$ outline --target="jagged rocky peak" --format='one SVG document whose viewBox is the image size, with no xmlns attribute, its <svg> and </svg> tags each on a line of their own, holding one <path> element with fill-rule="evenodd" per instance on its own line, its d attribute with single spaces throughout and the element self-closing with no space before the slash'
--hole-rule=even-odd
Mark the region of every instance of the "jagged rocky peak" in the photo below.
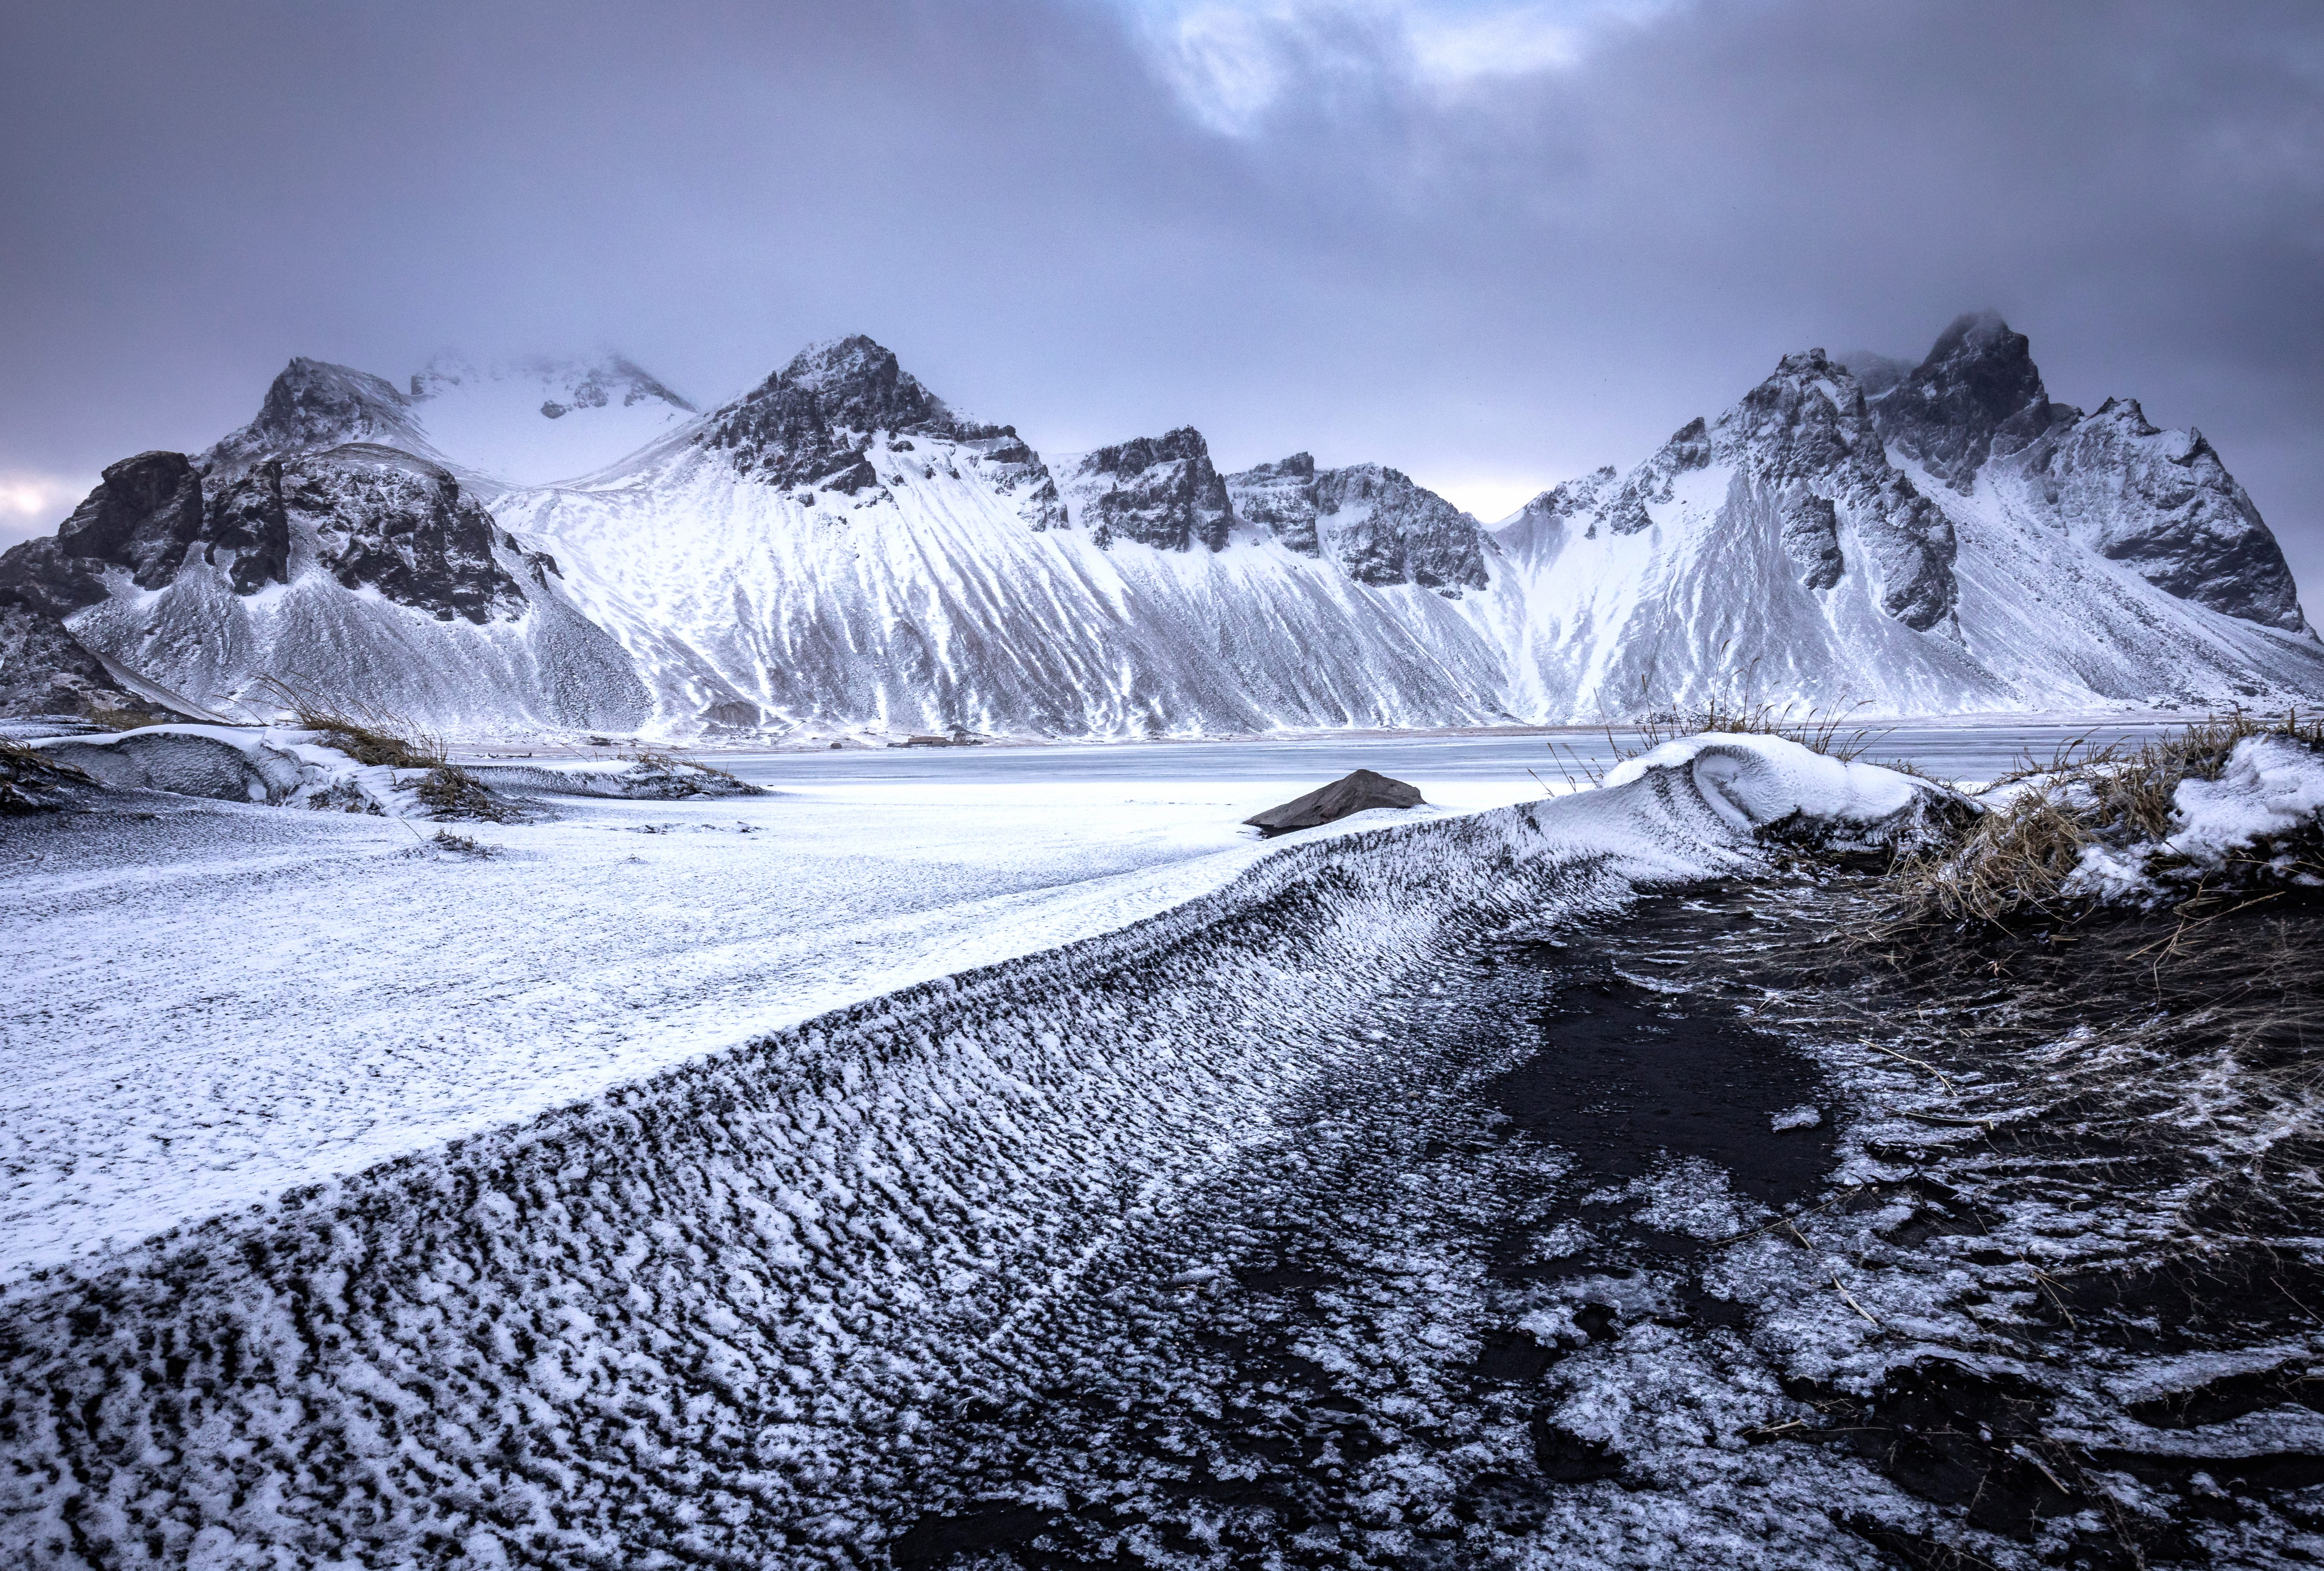
<svg viewBox="0 0 2324 1571">
<path fill-rule="evenodd" d="M 813 506 L 818 492 L 834 492 L 867 502 L 890 498 L 895 486 L 935 480 L 940 465 L 948 479 L 959 473 L 955 455 L 977 480 L 1013 503 L 1018 514 L 1036 530 L 1063 526 L 1066 515 L 1047 467 L 1011 426 L 993 426 L 963 418 L 900 365 L 893 352 L 861 335 L 809 346 L 753 390 L 711 414 L 696 441 L 703 448 L 725 454 L 740 473 L 783 490 L 799 490 L 799 501 Z M 935 444 L 947 452 L 923 454 L 922 444 Z"/>
<path fill-rule="evenodd" d="M 1089 528 L 1102 547 L 1121 538 L 1162 549 L 1185 551 L 1197 542 L 1214 553 L 1225 547 L 1237 519 L 1226 482 L 1215 469 L 1204 436 L 1190 426 L 1154 437 L 1143 437 L 1085 453 L 1068 470 L 1064 485 L 1073 520 Z"/>
<path fill-rule="evenodd" d="M 1959 586 L 1952 571 L 1958 547 L 1950 519 L 1889 463 L 1863 390 L 1845 365 L 1813 349 L 1783 357 L 1775 372 L 1714 422 L 1697 418 L 1681 427 L 1649 458 L 1618 482 L 1605 470 L 1544 492 L 1511 522 L 1511 532 L 1580 525 L 1584 537 L 1595 537 L 1601 525 L 1616 537 L 1641 534 L 1664 520 L 1685 476 L 1720 465 L 1732 477 L 1698 504 L 1727 509 L 1737 496 L 1771 510 L 1776 540 L 1811 590 L 1832 590 L 1846 574 L 1845 530 L 1854 531 L 1883 611 L 1916 630 L 1951 634 Z"/>
<path fill-rule="evenodd" d="M 2111 400 L 2089 417 L 2070 405 L 2052 400 L 2031 354 L 2029 340 L 1991 312 L 1961 316 L 1944 330 L 1923 362 L 1868 403 L 1873 420 L 1884 441 L 1955 492 L 1972 493 L 1980 476 L 2011 504 L 2134 571 L 2165 592 L 2228 615 L 2292 632 L 2308 631 L 2288 564 L 2252 501 L 2198 431 L 2164 431 L 2148 422 L 2134 400 Z"/>
<path fill-rule="evenodd" d="M 434 451 L 412 410 L 412 399 L 382 378 L 346 366 L 297 357 L 272 382 L 256 418 L 215 445 L 198 460 L 204 470 L 225 474 L 264 459 L 323 449 L 355 441 L 379 443 L 428 456 Z"/>
<path fill-rule="evenodd" d="M 1942 332 L 1923 361 L 1880 393 L 1874 409 L 1882 436 L 1945 484 L 1964 494 L 1972 489 L 1977 471 L 1990 458 L 2019 452 L 2056 427 L 2071 423 L 2080 411 L 2051 401 L 2024 335 L 2015 332 L 1996 313 L 1987 311 L 1961 315 Z"/>
<path fill-rule="evenodd" d="M 1484 560 L 1489 543 L 1475 519 L 1443 498 L 1418 485 L 1399 470 L 1369 464 L 1321 472 L 1314 485 L 1319 522 L 1333 557 L 1356 581 L 1377 585 L 1413 583 L 1457 599 L 1462 590 L 1483 590 L 1490 583 Z"/>
<path fill-rule="evenodd" d="M 1464 589 L 1483 589 L 1489 582 L 1483 557 L 1490 547 L 1475 519 L 1398 471 L 1377 464 L 1319 470 L 1309 454 L 1302 453 L 1224 477 L 1235 511 L 1246 523 L 1268 528 L 1286 547 L 1310 556 L 1326 554 L 1357 581 L 1379 586 L 1413 583 L 1457 598 Z"/>
<path fill-rule="evenodd" d="M 1233 509 L 1244 522 L 1268 530 L 1286 547 L 1310 556 L 1319 555 L 1314 485 L 1317 471 L 1312 455 L 1304 452 L 1223 477 Z"/>
<path fill-rule="evenodd" d="M 2199 430 L 2166 430 L 2152 424 L 2135 400 L 2109 399 L 2089 416 L 2052 428 L 2025 449 L 1992 464 L 1996 484 L 2013 487 L 2024 504 L 2047 516 L 2053 526 L 2112 560 L 2122 562 L 2164 592 L 2231 616 L 2294 633 L 2309 631 L 2289 565 L 2256 507 Z"/>
<path fill-rule="evenodd" d="M 1784 357 L 1775 372 L 1720 418 L 1711 433 L 1713 455 L 1745 473 L 1776 508 L 1779 541 L 1810 589 L 1831 590 L 1845 576 L 1842 523 L 1850 525 L 1864 548 L 1884 611 L 1918 631 L 1950 631 L 1960 588 L 1953 571 L 1958 545 L 1950 519 L 1891 464 L 1862 388 L 1845 366 L 1818 349 Z"/>
<path fill-rule="evenodd" d="M 1513 518 L 1504 521 L 1504 528 L 1522 523 L 1561 525 L 1579 515 L 1594 514 L 1609 488 L 1616 482 L 1618 474 L 1613 464 L 1602 465 L 1585 475 L 1559 482 L 1529 500 Z"/>
</svg>

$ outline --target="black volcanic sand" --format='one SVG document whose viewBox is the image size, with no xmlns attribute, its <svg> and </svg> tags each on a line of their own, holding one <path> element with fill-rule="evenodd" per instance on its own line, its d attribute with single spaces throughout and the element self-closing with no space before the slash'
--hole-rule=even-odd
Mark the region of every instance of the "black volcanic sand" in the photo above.
<svg viewBox="0 0 2324 1571">
<path fill-rule="evenodd" d="M 2324 920 L 2312 911 L 2264 931 L 2256 914 L 2218 923 L 2190 964 L 2159 969 L 2145 926 L 1982 940 L 1923 935 L 1903 952 L 1865 953 L 1823 941 L 1861 926 L 1870 880 L 1818 878 L 1649 897 L 1620 918 L 1525 944 L 1484 940 L 1440 958 L 1377 1022 L 1378 1056 L 1309 1091 L 1267 1141 L 1223 1156 L 1210 1184 L 1032 1317 L 1031 1389 L 932 1414 L 925 1509 L 889 1546 L 900 1566 L 1448 1566 L 1628 1562 L 1577 1537 L 1575 1520 L 1656 1519 L 1658 1491 L 1690 1495 L 1683 1456 L 1621 1455 L 1559 1424 L 1561 1362 L 1663 1327 L 1712 1370 L 1785 1302 L 1738 1303 L 1704 1285 L 1703 1269 L 1736 1235 L 1642 1214 L 1641 1189 L 1665 1182 L 1756 1217 L 1882 1212 L 1881 1238 L 1924 1273 L 1977 1277 L 1960 1295 L 1978 1323 L 2013 1337 L 2020 1374 L 1910 1345 L 1870 1391 L 1784 1380 L 1798 1412 L 1719 1454 L 1732 1500 L 1771 1499 L 1764 1563 L 1791 1566 L 2267 1563 L 2324 1524 L 2324 1456 L 2278 1441 L 2227 1462 L 2090 1444 L 2059 1432 L 2074 1373 L 2094 1358 L 2244 1357 L 2119 1410 L 2160 1432 L 2324 1408 L 2324 1367 L 2296 1350 L 2324 1329 L 2324 1269 L 2255 1235 L 2312 1236 L 2324 1148 L 2307 1135 L 2194 1204 L 2184 1256 L 2126 1270 L 2061 1259 L 2040 1275 L 1987 1227 L 2027 1193 L 2091 1215 L 2145 1213 L 2221 1160 L 2175 1118 L 2171 1063 L 2232 1052 L 2255 1073 L 2294 1074 L 2324 1022 L 2304 982 Z M 1941 1068 L 1995 1088 L 1972 1139 L 1941 1122 L 1865 1149 L 1907 1177 L 1844 1190 L 1830 1185 L 1843 1106 L 1791 1038 L 1855 1039 L 1868 1017 Z M 2021 1071 L 2016 1058 L 2081 1023 L 2158 1033 L 2157 1060 L 2107 1079 Z M 1775 1133 L 1774 1117 L 1804 1104 L 1823 1114 L 1813 1126 Z M 2008 1121 L 2008 1097 L 2051 1100 L 2044 1117 Z M 1919 1526 L 1898 1526 L 1897 1501 L 1929 1508 Z M 1636 1544 L 1671 1543 L 1673 1513 Z M 1547 1335 L 1544 1306 L 1571 1317 Z"/>
<path fill-rule="evenodd" d="M 1349 1492 L 1360 1464 L 1420 1434 L 1449 1452 L 1486 1443 L 1510 1454 L 1464 1484 L 1428 1539 L 1445 1552 L 1478 1520 L 1522 1535 L 1536 1496 L 1564 1483 L 1618 1475 L 1622 1465 L 1548 1422 L 1539 1377 L 1563 1352 L 1509 1322 L 1545 1286 L 1575 1277 L 1621 1284 L 1702 1254 L 1707 1241 L 1628 1222 L 1626 1201 L 1588 1198 L 1693 1160 L 1722 1169 L 1734 1192 L 1777 1207 L 1811 1196 L 1832 1163 L 1831 1123 L 1777 1135 L 1771 1120 L 1800 1104 L 1831 1106 L 1813 1064 L 1724 1003 L 1646 971 L 1674 969 L 1656 951 L 1722 942 L 1757 925 L 1733 891 L 1648 900 L 1620 921 L 1554 942 L 1482 943 L 1446 962 L 1378 1027 L 1386 1050 L 1363 1070 L 1313 1091 L 1269 1147 L 1237 1162 L 1156 1247 L 1148 1278 L 1129 1270 L 1102 1299 L 1126 1312 L 1112 1325 L 1056 1325 L 1048 1333 L 1082 1352 L 1081 1373 L 1032 1401 L 950 1414 L 947 1436 L 982 1496 L 923 1514 L 890 1547 L 899 1566 L 1163 1564 L 1182 1554 L 1224 1564 L 1384 1565 L 1340 1530 L 1366 1514 Z M 1736 1307 L 1697 1292 L 1647 1310 L 1674 1326 L 1734 1323 Z M 1416 1251 L 1471 1263 L 1458 1305 L 1435 1298 Z M 1613 1336 L 1625 1311 L 1592 1303 L 1574 1317 L 1587 1337 Z M 1594 1236 L 1585 1247 L 1544 1250 L 1544 1240 L 1578 1218 Z M 1385 1365 L 1350 1368 L 1324 1349 L 1392 1350 Z M 1445 1357 L 1414 1315 L 1466 1336 Z M 1057 1487 L 1068 1503 L 1030 1498 Z"/>
</svg>

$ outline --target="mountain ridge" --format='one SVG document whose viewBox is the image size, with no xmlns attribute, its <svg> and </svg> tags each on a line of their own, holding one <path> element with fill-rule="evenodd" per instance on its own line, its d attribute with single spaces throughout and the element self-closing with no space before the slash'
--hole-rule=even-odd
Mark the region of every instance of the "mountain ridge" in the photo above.
<svg viewBox="0 0 2324 1571">
<path fill-rule="evenodd" d="M 815 344 L 737 399 L 700 412 L 627 361 L 533 363 L 520 374 L 595 387 L 593 409 L 645 407 L 650 439 L 581 475 L 511 485 L 438 446 L 426 411 L 455 382 L 442 362 L 403 389 L 351 368 L 293 360 L 251 421 L 199 455 L 145 454 L 117 466 L 56 536 L 0 556 L 0 598 L 59 620 L 93 648 L 203 703 L 229 703 L 281 666 L 388 690 L 439 728 L 951 730 L 1104 736 L 1610 718 L 1753 686 L 1764 695 L 1895 713 L 2307 698 L 2324 690 L 2324 658 L 2272 535 L 2200 432 L 2162 432 L 2128 400 L 2088 414 L 2050 400 L 2024 335 L 1984 312 L 1950 323 L 1922 362 L 1796 353 L 1718 416 L 1693 418 L 1627 473 L 1607 466 L 1546 490 L 1492 529 L 1385 464 L 1321 468 L 1308 453 L 1223 474 L 1192 426 L 1047 460 L 1010 427 L 963 417 L 868 336 Z"/>
</svg>

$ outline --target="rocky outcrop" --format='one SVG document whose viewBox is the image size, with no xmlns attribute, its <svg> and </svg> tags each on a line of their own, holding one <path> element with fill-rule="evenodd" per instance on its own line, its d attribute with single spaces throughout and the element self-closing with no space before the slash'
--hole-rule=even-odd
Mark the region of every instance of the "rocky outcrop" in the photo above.
<svg viewBox="0 0 2324 1571">
<path fill-rule="evenodd" d="M 2054 527 L 2173 595 L 2240 619 L 2295 632 L 2308 629 L 2289 567 L 2255 506 L 2199 431 L 2166 431 L 2148 422 L 2135 400 L 2110 399 L 2091 415 L 2050 399 L 2024 335 L 1990 312 L 1960 317 L 1939 337 L 1926 359 L 1869 403 L 1883 439 L 1956 492 L 1971 492 L 1980 476 Z"/>
<path fill-rule="evenodd" d="M 184 455 L 155 451 L 142 454 L 106 468 L 99 483 L 51 537 L 24 542 L 0 556 L 0 599 L 23 604 L 60 619 L 107 597 L 106 574 L 117 570 L 140 589 L 156 589 L 171 582 L 203 528 L 203 499 L 199 479 Z"/>
<path fill-rule="evenodd" d="M 1302 453 L 1224 477 L 1234 510 L 1245 523 L 1267 528 L 1288 547 L 1310 556 L 1326 554 L 1357 582 L 1378 586 L 1414 583 L 1458 598 L 1463 590 L 1486 588 L 1489 582 L 1485 558 L 1492 546 L 1475 519 L 1399 471 L 1375 464 L 1318 471 L 1310 454 Z"/>
<path fill-rule="evenodd" d="M 854 498 L 883 485 L 883 472 L 878 461 L 917 451 L 918 441 L 953 446 L 1017 505 L 1019 514 L 1037 530 L 1062 525 L 1065 518 L 1048 469 L 1013 428 L 964 420 L 901 366 L 891 351 L 861 335 L 808 347 L 753 390 L 714 413 L 696 441 L 703 448 L 725 454 L 739 473 L 780 490 L 799 490 L 811 506 L 818 491 Z"/>
<path fill-rule="evenodd" d="M 1803 490 L 1787 497 L 1782 504 L 1780 538 L 1784 550 L 1801 571 L 1801 582 L 1810 589 L 1821 590 L 1837 586 L 1844 574 L 1845 559 L 1840 545 L 1838 510 L 1831 500 Z"/>
<path fill-rule="evenodd" d="M 1959 593 L 1952 570 L 1958 548 L 1950 521 L 1890 464 L 1861 390 L 1848 371 L 1818 350 L 1784 357 L 1772 375 L 1720 419 L 1711 434 L 1711 451 L 1779 498 L 1784 545 L 1812 587 L 1831 587 L 1840 578 L 1840 521 L 1842 510 L 1864 547 L 1877 582 L 1881 609 L 1917 631 L 1930 631 L 1948 622 Z"/>
<path fill-rule="evenodd" d="M 1505 527 L 1522 525 L 1532 529 L 1561 528 L 1579 517 L 1584 519 L 1584 528 L 1594 537 L 1597 515 L 1603 510 L 1609 492 L 1617 482 L 1618 473 L 1612 465 L 1603 465 L 1585 475 L 1563 482 L 1533 497 Z"/>
<path fill-rule="evenodd" d="M 1312 556 L 1319 555 L 1315 484 L 1317 471 L 1312 455 L 1304 452 L 1224 477 L 1234 512 L 1246 523 L 1265 529 L 1287 548 Z"/>
<path fill-rule="evenodd" d="M 1322 472 L 1314 485 L 1318 517 L 1333 558 L 1357 582 L 1378 585 L 1412 583 L 1457 598 L 1462 590 L 1482 590 L 1490 583 L 1484 560 L 1489 542 L 1474 519 L 1435 493 L 1419 486 L 1401 472 L 1378 464 L 1363 464 Z"/>
<path fill-rule="evenodd" d="M 1123 539 L 1161 549 L 1185 552 L 1198 543 L 1213 553 L 1225 548 L 1237 517 L 1224 480 L 1214 468 L 1203 434 L 1189 426 L 1170 431 L 1157 438 L 1139 438 L 1084 454 L 1068 473 L 1065 488 L 1073 520 L 1089 528 L 1101 547 Z"/>
<path fill-rule="evenodd" d="M 1977 472 L 1989 458 L 2022 451 L 2053 427 L 2074 420 L 2080 411 L 2050 401 L 2025 335 L 2013 331 L 1996 313 L 1983 312 L 1960 316 L 1943 331 L 1923 363 L 1879 394 L 1877 421 L 1882 436 L 1944 483 L 1965 493 L 1972 488 Z"/>
<path fill-rule="evenodd" d="M 1583 537 L 1594 539 L 1601 525 L 1614 536 L 1634 536 L 1655 527 L 1658 510 L 1671 507 L 1684 476 L 1718 466 L 1775 511 L 1777 542 L 1804 585 L 1817 592 L 1835 588 L 1846 574 L 1848 537 L 1858 542 L 1883 611 L 1917 631 L 1949 631 L 1959 591 L 1952 569 L 1958 547 L 1950 521 L 1889 462 L 1862 390 L 1846 367 L 1814 349 L 1783 358 L 1775 372 L 1714 422 L 1698 418 L 1683 426 L 1647 460 L 1618 482 L 1609 467 L 1541 493 L 1510 522 L 1535 531 L 1578 527 Z M 1734 499 L 1723 494 L 1708 505 L 1728 508 Z"/>
<path fill-rule="evenodd" d="M 2136 400 L 2110 399 L 2089 416 L 2052 429 L 2029 446 L 1989 465 L 1997 485 L 2013 485 L 2024 503 L 2043 511 L 2059 529 L 2175 596 L 2244 620 L 2296 633 L 2308 630 L 2289 565 L 2255 506 L 2199 430 L 2164 430 L 2148 422 Z"/>
<path fill-rule="evenodd" d="M 1672 501 L 1677 480 L 1683 474 L 1707 467 L 1711 458 L 1705 421 L 1699 416 L 1683 427 L 1605 498 L 1600 515 L 1613 534 L 1620 535 L 1639 534 L 1653 526 L 1649 507 Z"/>
<path fill-rule="evenodd" d="M 294 537 L 309 545 L 318 564 L 348 589 L 367 590 L 442 620 L 512 618 L 523 612 L 524 592 L 492 556 L 499 533 L 490 515 L 444 467 L 395 448 L 357 442 L 285 459 L 270 456 L 227 472 L 207 498 L 204 479 L 184 455 L 153 452 L 115 464 L 53 537 L 24 543 L 0 557 L 0 597 L 61 620 L 108 598 L 107 574 L 118 574 L 139 589 L 160 590 L 175 582 L 190 562 L 216 567 L 240 596 L 290 581 Z"/>
<path fill-rule="evenodd" d="M 282 494 L 283 461 L 276 457 L 259 462 L 237 477 L 226 480 L 206 506 L 204 561 L 223 565 L 235 593 L 249 596 L 268 584 L 290 582 L 290 524 Z"/>
<path fill-rule="evenodd" d="M 495 543 L 513 549 L 483 506 L 464 493 L 456 479 L 444 468 L 395 449 L 372 444 L 351 444 L 281 465 L 279 509 L 294 528 L 312 532 L 318 563 L 348 590 L 374 590 L 392 602 L 428 611 L 439 620 L 515 620 L 527 609 L 523 589 L 493 555 Z"/>
</svg>

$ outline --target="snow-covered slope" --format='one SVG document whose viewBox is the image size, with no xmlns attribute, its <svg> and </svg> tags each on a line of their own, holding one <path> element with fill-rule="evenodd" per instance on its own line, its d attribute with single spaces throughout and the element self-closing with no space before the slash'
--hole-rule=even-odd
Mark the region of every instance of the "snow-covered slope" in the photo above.
<svg viewBox="0 0 2324 1571">
<path fill-rule="evenodd" d="M 1501 719 L 1497 643 L 1447 600 L 1416 585 L 1368 586 L 1332 564 L 1238 528 L 1198 433 L 1185 431 L 1091 455 L 1070 466 L 1064 500 L 1047 465 L 1010 429 L 961 419 L 901 370 L 888 351 L 860 337 L 808 350 L 753 393 L 707 417 L 700 431 L 587 481 L 509 495 L 497 505 L 504 526 L 555 554 L 582 609 L 621 638 L 653 693 L 662 721 L 1126 734 L 1258 730 L 1275 726 L 1462 723 Z"/>
<path fill-rule="evenodd" d="M 402 389 L 348 368 L 294 361 L 252 423 L 198 456 L 151 453 L 120 464 L 59 533 L 0 558 L 0 598 L 63 620 L 89 648 L 213 707 L 282 679 L 457 733 L 586 726 L 689 734 L 706 727 L 1125 735 L 1606 719 L 1730 697 L 1859 708 L 1868 714 L 2310 701 L 2324 694 L 2324 657 L 2272 535 L 2200 433 L 2159 431 L 2125 400 L 2088 414 L 2050 400 L 2022 335 L 1983 315 L 1956 321 L 1919 364 L 1854 355 L 1868 383 L 1819 350 L 1789 356 L 1730 410 L 1690 423 L 1627 474 L 1607 467 L 1548 491 L 1493 532 L 1394 468 L 1319 468 L 1307 453 L 1224 475 L 1192 427 L 1047 462 L 1011 427 L 962 418 L 868 337 L 814 346 L 745 395 L 704 415 L 626 361 L 530 362 L 484 372 L 445 359 Z M 634 444 L 634 451 L 577 477 L 517 484 Z"/>
</svg>

